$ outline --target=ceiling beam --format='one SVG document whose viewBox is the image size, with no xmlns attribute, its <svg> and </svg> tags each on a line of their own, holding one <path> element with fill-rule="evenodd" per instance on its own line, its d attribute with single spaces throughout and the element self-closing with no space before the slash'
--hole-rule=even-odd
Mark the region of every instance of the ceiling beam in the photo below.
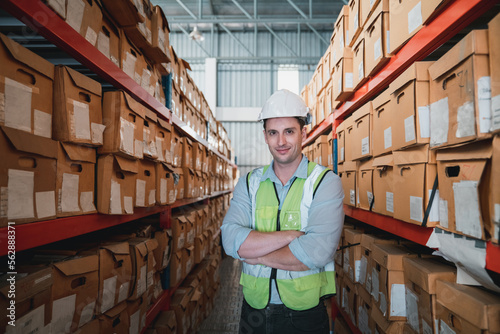
<svg viewBox="0 0 500 334">
<path fill-rule="evenodd" d="M 228 33 L 230 37 L 231 37 L 241 46 L 253 57 L 255 55 L 236 37 L 228 28 L 221 24 L 219 24 L 220 27 Z"/>
<path fill-rule="evenodd" d="M 246 15 L 248 19 L 253 19 L 253 17 L 239 4 L 236 0 L 232 0 L 232 1 L 240 10 L 241 11 Z"/>
<path fill-rule="evenodd" d="M 204 48 L 199 41 L 193 41 L 197 43 L 197 44 L 204 52 L 208 57 L 211 57 L 211 54 L 207 51 Z M 184 29 L 181 25 L 177 24 L 181 31 L 183 31 L 185 35 L 190 39 L 189 32 Z"/>
<path fill-rule="evenodd" d="M 317 36 L 326 46 L 329 46 L 330 43 L 324 38 L 321 35 L 311 24 L 307 23 L 306 24 Z M 308 16 L 303 12 L 300 9 L 292 0 L 287 0 L 290 5 L 303 17 L 308 20 Z"/>
<path fill-rule="evenodd" d="M 249 24 L 262 24 L 266 23 L 273 24 L 328 24 L 332 26 L 332 32 L 333 30 L 333 23 L 332 17 L 324 18 L 313 18 L 301 19 L 296 17 L 278 16 L 260 16 L 257 18 L 249 18 L 245 16 L 228 16 L 216 17 L 214 16 L 210 17 L 206 16 L 200 19 L 196 18 L 190 18 L 186 16 L 182 17 L 181 16 L 169 17 L 168 21 L 175 24 L 192 24 L 196 23 L 213 24 L 226 24 L 230 23 Z"/>
<path fill-rule="evenodd" d="M 197 20 L 198 19 L 194 13 L 180 0 L 176 0 L 179 5 L 195 20 Z"/>
<path fill-rule="evenodd" d="M 291 53 L 295 56 L 298 57 L 298 55 L 288 46 L 286 42 L 281 39 L 272 29 L 267 23 L 262 24 L 266 27 L 266 28 L 276 39 L 277 40 Z"/>
</svg>

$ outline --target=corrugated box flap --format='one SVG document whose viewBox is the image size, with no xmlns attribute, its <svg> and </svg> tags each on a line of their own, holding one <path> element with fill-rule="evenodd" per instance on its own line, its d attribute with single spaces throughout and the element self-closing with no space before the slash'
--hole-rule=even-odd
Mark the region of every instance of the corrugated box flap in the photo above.
<svg viewBox="0 0 500 334">
<path fill-rule="evenodd" d="M 98 263 L 99 263 L 97 255 L 91 255 L 89 256 L 85 256 L 83 257 L 70 259 L 62 262 L 55 263 L 52 265 L 62 272 L 65 276 L 79 275 L 99 270 L 98 269 Z"/>
<path fill-rule="evenodd" d="M 145 117 L 150 119 L 151 120 L 156 123 L 158 119 L 158 117 L 156 113 L 148 108 L 145 108 Z"/>
<path fill-rule="evenodd" d="M 171 127 L 172 125 L 166 121 L 159 117 L 158 118 L 157 120 L 161 127 L 162 127 L 168 131 L 171 132 Z"/>
<path fill-rule="evenodd" d="M 461 160 L 466 160 L 487 159 L 491 158 L 493 152 L 493 148 L 491 144 L 491 141 L 487 140 L 471 144 L 448 149 L 437 150 L 436 160 L 440 161 Z"/>
<path fill-rule="evenodd" d="M 124 311 L 127 307 L 127 302 L 122 302 L 111 309 L 105 312 L 104 315 L 107 317 L 113 318 L 117 316 Z"/>
<path fill-rule="evenodd" d="M 163 26 L 166 27 L 169 32 L 170 32 L 169 24 L 167 19 L 163 11 L 160 6 L 156 5 L 154 8 L 154 9 L 157 13 L 158 11 L 163 22 Z"/>
<path fill-rule="evenodd" d="M 190 64 L 185 60 L 183 59 L 181 59 L 182 63 L 184 67 L 185 68 L 191 70 Z"/>
<path fill-rule="evenodd" d="M 355 111 L 352 116 L 354 121 L 355 122 L 356 122 L 363 117 L 367 115 L 371 114 L 372 110 L 372 103 L 373 102 L 369 101 L 368 102 Z"/>
<path fill-rule="evenodd" d="M 9 51 L 12 56 L 18 61 L 46 76 L 53 80 L 54 78 L 54 65 L 41 57 L 37 55 L 21 45 L 15 42 L 11 39 L 4 35 L 0 33 L 0 38 L 5 46 Z"/>
<path fill-rule="evenodd" d="M 385 155 L 374 158 L 372 166 L 376 167 L 385 166 L 393 166 L 394 164 L 393 155 L 391 154 L 387 154 L 389 155 Z"/>
<path fill-rule="evenodd" d="M 432 80 L 435 80 L 447 72 L 467 58 L 473 54 L 488 54 L 488 30 L 473 30 L 467 35 L 457 44 L 437 61 L 433 65 L 429 67 L 429 73 Z"/>
<path fill-rule="evenodd" d="M 52 273 L 52 267 L 37 265 L 35 266 L 20 266 L 16 268 L 17 273 L 15 282 L 16 286 L 16 300 L 19 302 L 31 297 L 40 292 L 50 288 L 53 284 Z M 12 275 L 3 275 L 0 289 L 0 294 L 9 300 L 8 295 L 12 292 L 10 288 L 10 284 L 7 280 Z"/>
<path fill-rule="evenodd" d="M 391 89 L 387 89 L 380 93 L 374 100 L 373 98 L 372 105 L 374 110 L 378 109 L 378 108 L 387 103 L 390 102 L 391 98 Z"/>
<path fill-rule="evenodd" d="M 429 145 L 419 146 L 410 148 L 403 150 L 397 151 L 393 151 L 393 157 L 395 165 L 403 165 L 412 164 L 433 162 L 432 155 L 436 153 L 429 150 Z"/>
<path fill-rule="evenodd" d="M 116 243 L 104 244 L 100 246 L 103 249 L 105 249 L 115 254 L 121 254 L 123 255 L 130 254 L 129 250 L 129 246 L 128 242 L 119 242 L 121 243 Z"/>
<path fill-rule="evenodd" d="M 194 171 L 193 170 L 193 169 L 185 167 L 182 169 L 187 170 L 188 170 L 191 175 L 195 175 Z"/>
<path fill-rule="evenodd" d="M 182 223 L 187 224 L 188 221 L 187 220 L 186 216 L 178 216 L 177 219 L 182 222 Z"/>
<path fill-rule="evenodd" d="M 187 137 L 183 137 L 184 140 L 187 141 L 188 144 L 192 146 L 192 140 Z"/>
<path fill-rule="evenodd" d="M 373 160 L 371 159 L 366 159 L 368 160 L 363 160 L 359 162 L 358 169 L 361 170 L 373 170 Z"/>
<path fill-rule="evenodd" d="M 202 172 L 198 171 L 196 171 L 196 175 L 199 177 L 202 177 Z"/>
<path fill-rule="evenodd" d="M 183 169 L 179 167 L 180 168 L 172 168 L 175 174 L 183 175 Z"/>
<path fill-rule="evenodd" d="M 389 89 L 391 93 L 393 93 L 398 90 L 404 86 L 409 82 L 414 80 L 421 81 L 429 81 L 430 79 L 428 70 L 431 65 L 434 64 L 434 61 L 424 61 L 420 62 L 415 62 L 399 76 L 392 82 Z"/>
<path fill-rule="evenodd" d="M 145 257 L 148 253 L 146 242 L 149 239 L 141 238 L 134 238 L 129 241 L 130 245 L 137 249 L 142 257 Z"/>
<path fill-rule="evenodd" d="M 336 128 L 335 131 L 337 134 L 343 131 L 344 131 L 345 126 L 345 122 L 340 123 Z"/>
<path fill-rule="evenodd" d="M 100 83 L 68 67 L 59 65 L 65 69 L 72 80 L 75 86 L 86 90 L 96 95 L 101 96 L 102 94 L 102 88 Z"/>
<path fill-rule="evenodd" d="M 131 96 L 124 92 L 121 93 L 123 94 L 128 107 L 130 109 L 133 111 L 142 118 L 144 119 L 145 117 L 145 107 L 134 99 Z"/>
<path fill-rule="evenodd" d="M 345 161 L 343 164 L 344 171 L 356 171 L 357 167 L 357 165 L 356 161 Z"/>
<path fill-rule="evenodd" d="M 174 173 L 174 168 L 169 164 L 165 162 L 159 162 L 164 166 L 164 170 L 165 169 L 172 173 L 173 171 Z"/>
<path fill-rule="evenodd" d="M 85 146 L 71 144 L 60 142 L 61 146 L 68 156 L 72 161 L 83 161 L 92 163 L 96 163 L 96 150 L 93 148 Z"/>
<path fill-rule="evenodd" d="M 120 169 L 124 171 L 126 171 L 134 173 L 138 173 L 138 161 L 136 160 L 131 160 L 118 156 L 114 156 L 115 159 L 118 164 Z"/>
<path fill-rule="evenodd" d="M 173 59 L 172 60 L 176 63 L 178 64 L 179 63 L 179 59 L 173 47 L 173 46 L 170 45 L 169 47 L 170 51 L 170 55 L 171 54 Z"/>
<path fill-rule="evenodd" d="M 349 13 L 349 7 L 348 5 L 344 5 L 339 13 L 337 20 L 335 22 L 335 26 L 337 26 L 340 20 L 344 17 L 348 17 Z"/>
<path fill-rule="evenodd" d="M 146 246 L 149 252 L 151 252 L 158 247 L 158 241 L 155 239 L 148 239 L 146 242 Z"/>
<path fill-rule="evenodd" d="M 44 156 L 44 157 L 56 159 L 57 157 L 57 141 L 51 140 L 53 139 L 38 136 L 19 130 L 2 126 L 0 127 L 4 133 L 16 150 L 40 155 Z"/>
</svg>

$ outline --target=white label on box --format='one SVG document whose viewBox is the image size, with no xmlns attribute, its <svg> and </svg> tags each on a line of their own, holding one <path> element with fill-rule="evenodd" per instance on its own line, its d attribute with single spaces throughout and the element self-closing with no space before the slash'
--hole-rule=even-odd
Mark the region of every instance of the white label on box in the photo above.
<svg viewBox="0 0 500 334">
<path fill-rule="evenodd" d="M 410 219 L 415 221 L 422 222 L 423 220 L 422 216 L 423 206 L 423 201 L 422 197 L 412 196 L 410 196 Z"/>
<path fill-rule="evenodd" d="M 374 46 L 374 61 L 375 61 L 382 56 L 382 50 L 381 39 L 380 37 L 375 41 Z"/>
<path fill-rule="evenodd" d="M 343 90 L 342 81 L 342 77 L 341 75 L 338 81 L 337 90 L 339 92 L 341 92 Z"/>
<path fill-rule="evenodd" d="M 360 270 L 360 264 L 361 266 L 360 260 L 355 260 L 354 276 L 354 280 L 355 282 L 359 282 Z"/>
<path fill-rule="evenodd" d="M 48 0 L 48 5 L 57 13 L 62 17 L 65 18 L 66 16 L 66 1 L 64 0 Z"/>
<path fill-rule="evenodd" d="M 437 188 L 434 196 L 432 204 L 428 202 L 428 205 L 432 205 L 429 214 L 427 221 L 430 222 L 438 222 L 439 220 L 439 191 Z M 428 197 L 430 200 L 432 192 L 432 189 L 428 189 Z"/>
<path fill-rule="evenodd" d="M 354 17 L 354 28 L 357 29 L 359 25 L 358 18 L 359 14 L 357 11 Z"/>
<path fill-rule="evenodd" d="M 412 329 L 418 333 L 420 333 L 419 322 L 418 305 L 418 301 L 419 299 L 417 295 L 410 290 L 410 288 L 406 287 L 406 305 L 407 323 L 409 324 Z"/>
<path fill-rule="evenodd" d="M 120 118 L 120 150 L 129 155 L 133 156 L 134 154 L 134 140 L 135 124 L 124 119 L 125 118 Z"/>
<path fill-rule="evenodd" d="M 15 326 L 7 325 L 5 334 L 38 333 L 44 333 L 44 326 L 45 308 L 45 304 L 44 304 L 31 311 L 19 318 L 15 322 Z"/>
<path fill-rule="evenodd" d="M 170 253 L 169 246 L 167 246 L 167 248 L 163 253 L 162 263 L 161 267 L 163 268 L 167 267 L 170 260 Z"/>
<path fill-rule="evenodd" d="M 160 181 L 160 204 L 166 204 L 167 202 L 167 181 L 165 178 L 161 178 Z"/>
<path fill-rule="evenodd" d="M 500 129 L 500 95 L 498 95 L 494 97 L 493 96 L 491 101 L 492 117 L 492 123 L 491 130 L 494 131 Z"/>
<path fill-rule="evenodd" d="M 145 205 L 145 199 L 146 185 L 146 181 L 138 179 L 136 181 L 136 201 L 135 206 L 140 207 L 144 207 Z"/>
<path fill-rule="evenodd" d="M 85 37 L 85 38 L 88 42 L 94 46 L 96 45 L 97 41 L 97 35 L 96 31 L 95 31 L 90 27 L 88 27 L 87 30 Z"/>
<path fill-rule="evenodd" d="M 392 129 L 393 128 L 389 127 L 384 130 L 384 149 L 387 149 L 392 147 Z"/>
<path fill-rule="evenodd" d="M 358 81 L 359 81 L 364 78 L 364 65 L 363 61 L 361 61 L 358 66 Z"/>
<path fill-rule="evenodd" d="M 439 216 L 440 226 L 447 228 L 449 227 L 448 222 L 448 202 L 445 200 L 441 198 L 439 200 Z"/>
<path fill-rule="evenodd" d="M 360 261 L 359 262 L 359 276 L 357 281 L 361 284 L 364 285 L 366 281 L 367 260 L 368 259 L 364 256 L 362 256 Z"/>
<path fill-rule="evenodd" d="M 137 59 L 134 55 L 127 51 L 126 53 L 126 57 L 122 60 L 122 69 L 129 77 L 134 78 L 135 78 L 135 66 Z"/>
<path fill-rule="evenodd" d="M 415 140 L 416 137 L 415 132 L 414 115 L 411 115 L 404 120 L 405 134 L 405 142 L 407 143 L 411 141 Z"/>
<path fill-rule="evenodd" d="M 119 303 L 126 299 L 128 297 L 130 286 L 130 282 L 126 282 L 122 284 L 121 284 L 119 288 L 118 297 L 117 303 Z"/>
<path fill-rule="evenodd" d="M 492 117 L 491 100 L 491 82 L 489 76 L 485 76 L 478 79 L 477 84 L 477 93 L 478 101 L 479 117 L 480 133 L 486 133 L 490 132 L 491 126 Z"/>
<path fill-rule="evenodd" d="M 5 122 L 5 94 L 0 92 L 0 123 L 4 124 Z"/>
<path fill-rule="evenodd" d="M 369 191 L 367 191 L 368 206 L 369 204 L 370 208 L 372 204 L 374 199 L 373 193 Z"/>
<path fill-rule="evenodd" d="M 45 192 L 36 192 L 35 195 L 37 218 L 42 218 L 51 217 L 56 215 L 55 195 L 55 191 L 47 191 Z"/>
<path fill-rule="evenodd" d="M 390 49 L 390 31 L 388 31 L 390 30 L 386 31 L 386 41 L 385 39 L 386 47 L 386 53 L 388 53 Z"/>
<path fill-rule="evenodd" d="M 6 187 L 1 187 L 0 190 L 0 218 L 5 218 L 7 217 L 8 205 L 8 188 Z"/>
<path fill-rule="evenodd" d="M 381 292 L 379 293 L 380 297 L 380 303 L 379 307 L 385 317 L 387 315 L 387 311 L 388 307 L 387 303 L 387 299 L 384 293 Z"/>
<path fill-rule="evenodd" d="M 48 138 L 51 138 L 52 134 L 52 115 L 42 111 L 35 109 L 34 112 L 34 134 L 40 136 Z"/>
<path fill-rule="evenodd" d="M 62 187 L 61 192 L 61 206 L 62 212 L 75 212 L 80 211 L 79 202 L 78 204 L 79 198 L 79 175 L 76 175 L 67 173 L 63 173 Z"/>
<path fill-rule="evenodd" d="M 350 201 L 351 205 L 355 206 L 354 205 L 356 204 L 355 199 L 355 191 L 354 189 L 350 189 Z"/>
<path fill-rule="evenodd" d="M 455 331 L 453 331 L 441 318 L 440 323 L 440 327 L 439 334 L 456 334 Z"/>
<path fill-rule="evenodd" d="M 349 253 L 347 249 L 344 251 L 343 262 L 343 268 L 345 273 L 348 273 L 349 271 Z"/>
<path fill-rule="evenodd" d="M 345 74 L 345 87 L 346 89 L 351 88 L 352 90 L 353 86 L 353 74 L 352 72 L 348 72 L 346 73 Z M 340 85 L 339 87 L 341 87 Z"/>
<path fill-rule="evenodd" d="M 435 146 L 440 145 L 447 142 L 448 138 L 449 117 L 448 100 L 448 96 L 430 105 L 430 146 Z"/>
<path fill-rule="evenodd" d="M 33 201 L 34 191 L 34 172 L 20 170 L 8 169 L 8 204 L 7 215 L 9 219 L 13 219 L 34 218 L 34 205 Z"/>
<path fill-rule="evenodd" d="M 391 287 L 391 316 L 400 317 L 406 317 L 406 311 L 405 284 L 393 284 Z"/>
<path fill-rule="evenodd" d="M 75 311 L 76 295 L 77 294 L 73 294 L 53 301 L 52 308 L 52 333 L 69 333 Z"/>
<path fill-rule="evenodd" d="M 110 197 L 110 206 L 109 210 L 111 214 L 122 214 L 121 197 L 121 187 L 119 183 L 113 180 L 111 180 Z"/>
<path fill-rule="evenodd" d="M 147 266 L 145 265 L 143 265 L 140 270 L 140 275 L 138 279 L 137 280 L 137 293 L 136 297 L 138 297 L 140 296 L 146 291 L 146 287 L 147 281 L 146 282 L 147 276 Z"/>
<path fill-rule="evenodd" d="M 89 105 L 75 100 L 70 100 L 73 105 L 73 114 L 71 120 L 71 133 L 78 139 L 82 139 L 89 140 L 91 139 L 90 122 L 90 114 Z"/>
<path fill-rule="evenodd" d="M 348 296 L 347 292 L 345 288 L 342 288 L 343 292 L 342 290 L 342 302 L 341 307 L 344 309 L 348 309 Z"/>
<path fill-rule="evenodd" d="M 92 122 L 91 125 L 91 137 L 92 143 L 98 145 L 102 145 L 103 143 L 103 133 L 104 131 L 106 126 L 105 125 Z"/>
<path fill-rule="evenodd" d="M 110 38 L 105 34 L 101 31 L 98 35 L 97 42 L 97 47 L 100 52 L 109 59 L 111 58 L 110 47 Z"/>
<path fill-rule="evenodd" d="M 379 280 L 378 271 L 374 268 L 372 268 L 372 275 L 371 273 L 372 281 L 372 285 L 371 294 L 374 298 L 377 303 L 379 300 Z"/>
<path fill-rule="evenodd" d="M 150 205 L 150 206 L 155 204 L 156 200 L 156 189 L 151 189 L 153 190 L 150 190 L 149 194 L 148 205 Z"/>
<path fill-rule="evenodd" d="M 369 316 L 366 308 L 363 305 L 358 307 L 358 326 L 360 331 L 364 334 L 371 333 L 371 331 L 369 325 Z"/>
<path fill-rule="evenodd" d="M 151 80 L 151 76 L 152 76 L 151 72 L 147 69 L 143 69 L 143 71 L 141 79 L 141 86 L 146 90 L 148 90 L 150 86 Z"/>
<path fill-rule="evenodd" d="M 103 313 L 110 309 L 114 306 L 115 302 L 115 298 L 117 281 L 117 277 L 115 274 L 115 276 L 108 278 L 103 281 L 103 286 L 101 306 L 101 313 Z"/>
<path fill-rule="evenodd" d="M 79 33 L 80 33 L 82 23 L 84 15 L 85 5 L 85 3 L 81 0 L 70 0 L 67 5 L 66 22 L 75 30 Z"/>
<path fill-rule="evenodd" d="M 134 156 L 139 159 L 141 159 L 143 158 L 143 154 L 144 146 L 142 141 L 137 139 L 136 139 L 134 143 Z"/>
<path fill-rule="evenodd" d="M 421 320 L 422 326 L 422 333 L 425 334 L 434 334 L 431 326 L 422 318 Z"/>
<path fill-rule="evenodd" d="M 478 182 L 476 181 L 462 181 L 458 182 L 454 182 L 453 187 L 455 211 L 456 230 L 467 235 L 480 239 L 482 236 L 481 217 L 479 209 Z"/>
<path fill-rule="evenodd" d="M 163 153 L 163 144 L 164 140 L 162 138 L 158 137 L 156 137 L 156 150 L 158 154 L 158 161 L 164 162 L 165 161 L 165 157 Z"/>
<path fill-rule="evenodd" d="M 140 73 L 136 72 L 134 72 L 134 78 L 135 82 L 139 85 L 141 85 L 142 79 L 142 77 Z"/>
<path fill-rule="evenodd" d="M 140 309 L 130 316 L 130 319 L 129 334 L 139 334 L 140 330 L 139 331 L 140 321 Z"/>
<path fill-rule="evenodd" d="M 31 114 L 32 88 L 9 78 L 5 78 L 5 126 L 29 132 L 31 132 Z"/>
<path fill-rule="evenodd" d="M 361 155 L 364 155 L 369 154 L 369 147 L 370 149 L 369 142 L 369 135 L 361 140 Z"/>
<path fill-rule="evenodd" d="M 421 2 L 418 2 L 418 4 L 408 12 L 408 34 L 411 34 L 410 35 L 423 24 L 422 12 L 421 7 Z"/>
<path fill-rule="evenodd" d="M 148 272 L 147 277 L 147 286 L 148 290 L 153 284 L 154 282 L 154 272 L 156 271 L 152 270 Z M 154 267 L 153 268 L 154 270 Z"/>
<path fill-rule="evenodd" d="M 169 193 L 169 203 L 171 203 L 175 202 L 176 196 L 176 191 L 178 190 L 170 190 Z"/>
<path fill-rule="evenodd" d="M 341 147 L 340 152 L 340 158 L 343 162 L 345 160 L 344 155 L 344 147 Z"/>
<path fill-rule="evenodd" d="M 386 192 L 386 211 L 393 213 L 394 211 L 393 193 L 391 192 Z"/>
<path fill-rule="evenodd" d="M 85 306 L 82 310 L 80 315 L 79 326 L 80 327 L 89 322 L 92 320 L 92 317 L 94 313 L 95 305 L 95 301 L 93 301 Z"/>
<path fill-rule="evenodd" d="M 458 107 L 457 114 L 457 124 L 456 137 L 461 138 L 470 136 L 474 136 L 476 133 L 475 128 L 474 101 L 469 101 Z"/>
<path fill-rule="evenodd" d="M 430 107 L 428 106 L 420 106 L 422 107 L 418 107 L 419 124 L 420 130 L 420 137 L 423 138 L 430 138 Z"/>
<path fill-rule="evenodd" d="M 164 52 L 162 53 L 166 53 L 166 52 L 165 33 L 161 27 L 159 27 L 158 30 L 158 47 Z"/>
<path fill-rule="evenodd" d="M 496 223 L 500 223 L 500 204 L 496 203 L 494 205 L 494 222 Z"/>
</svg>

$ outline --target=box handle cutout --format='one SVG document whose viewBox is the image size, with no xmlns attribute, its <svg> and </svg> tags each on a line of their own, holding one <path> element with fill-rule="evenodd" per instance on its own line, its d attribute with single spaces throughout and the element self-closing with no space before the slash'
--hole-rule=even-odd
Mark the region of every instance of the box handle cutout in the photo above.
<svg viewBox="0 0 500 334">
<path fill-rule="evenodd" d="M 106 36 L 109 38 L 110 36 L 110 31 L 104 26 L 102 26 L 102 31 L 105 35 Z"/>
<path fill-rule="evenodd" d="M 446 90 L 447 88 L 448 83 L 454 79 L 456 78 L 456 73 L 454 73 L 452 74 L 445 79 L 444 79 L 442 84 L 443 90 Z"/>
<path fill-rule="evenodd" d="M 377 262 L 375 267 L 378 272 L 382 271 L 381 270 L 381 268 L 380 263 L 379 265 Z"/>
<path fill-rule="evenodd" d="M 456 166 L 450 166 L 445 168 L 445 172 L 446 176 L 450 178 L 453 177 L 458 177 L 460 173 L 460 166 L 458 165 Z"/>
<path fill-rule="evenodd" d="M 144 172 L 145 176 L 149 177 L 150 175 L 151 177 L 151 174 L 149 170 L 145 170 Z"/>
<path fill-rule="evenodd" d="M 369 37 L 372 37 L 372 35 L 375 29 L 375 25 L 372 25 L 368 30 Z"/>
<path fill-rule="evenodd" d="M 125 177 L 123 173 L 119 171 L 117 171 L 115 175 L 116 175 L 116 178 L 124 180 L 122 179 L 125 179 Z"/>
<path fill-rule="evenodd" d="M 133 56 L 137 58 L 137 53 L 136 55 L 135 49 L 134 51 L 131 47 L 130 52 Z"/>
<path fill-rule="evenodd" d="M 144 120 L 144 126 L 149 127 L 149 122 L 146 120 Z"/>
<path fill-rule="evenodd" d="M 382 109 L 377 110 L 377 117 L 380 118 L 380 114 L 386 110 L 384 108 L 380 108 Z"/>
<path fill-rule="evenodd" d="M 402 177 L 404 172 L 402 171 L 406 170 L 411 171 L 411 167 L 401 167 L 400 170 L 400 174 Z M 406 175 L 406 172 L 405 173 Z"/>
<path fill-rule="evenodd" d="M 35 158 L 29 157 L 20 157 L 18 160 L 18 164 L 20 167 L 29 168 L 33 168 L 33 169 L 37 167 L 37 163 Z"/>
<path fill-rule="evenodd" d="M 112 325 L 113 329 L 114 328 L 120 324 L 121 322 L 120 317 L 117 317 L 117 318 L 113 320 Z"/>
<path fill-rule="evenodd" d="M 136 122 L 136 115 L 132 114 L 134 113 L 129 113 L 129 120 L 134 123 Z"/>
<path fill-rule="evenodd" d="M 71 288 L 74 289 L 75 289 L 86 284 L 86 277 L 81 277 L 74 279 L 71 283 Z"/>
<path fill-rule="evenodd" d="M 123 262 L 125 261 L 122 260 L 117 260 L 119 261 L 115 261 L 114 266 L 115 270 L 117 268 L 119 268 L 123 266 Z"/>
<path fill-rule="evenodd" d="M 81 164 L 71 164 L 71 166 L 70 167 L 72 172 L 77 173 L 81 173 L 83 169 Z"/>
<path fill-rule="evenodd" d="M 400 92 L 402 93 L 398 94 L 397 99 L 397 104 L 400 104 L 400 99 L 404 97 L 405 93 L 404 95 L 404 92 Z"/>
<path fill-rule="evenodd" d="M 448 319 L 449 317 L 449 322 L 453 328 L 455 328 L 460 332 L 462 329 L 461 319 L 450 313 Z"/>
<path fill-rule="evenodd" d="M 36 79 L 34 75 L 22 69 L 18 69 L 17 71 L 18 73 L 17 77 L 20 79 L 20 82 L 29 83 L 27 84 L 35 85 L 36 83 Z"/>
<path fill-rule="evenodd" d="M 91 98 L 89 94 L 83 92 L 79 92 L 79 100 L 82 101 L 89 103 L 91 102 Z"/>
</svg>

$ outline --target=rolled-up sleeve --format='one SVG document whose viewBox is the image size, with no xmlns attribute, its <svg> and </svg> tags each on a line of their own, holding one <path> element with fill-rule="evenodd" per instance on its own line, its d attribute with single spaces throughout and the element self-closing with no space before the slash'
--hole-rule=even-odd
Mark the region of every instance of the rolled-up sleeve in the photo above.
<svg viewBox="0 0 500 334">
<path fill-rule="evenodd" d="M 234 190 L 230 206 L 223 221 L 223 224 L 221 228 L 222 241 L 224 249 L 227 255 L 239 260 L 243 260 L 238 254 L 239 249 L 248 236 L 251 230 L 251 200 L 247 192 L 246 177 L 240 177 L 240 178 Z"/>
<path fill-rule="evenodd" d="M 318 187 L 309 211 L 308 224 L 305 230 L 305 234 L 291 242 L 289 245 L 290 250 L 298 260 L 311 269 L 324 267 L 328 263 L 332 261 L 341 235 L 344 219 L 343 201 L 344 195 L 340 178 L 332 172 L 328 172 Z"/>
</svg>

